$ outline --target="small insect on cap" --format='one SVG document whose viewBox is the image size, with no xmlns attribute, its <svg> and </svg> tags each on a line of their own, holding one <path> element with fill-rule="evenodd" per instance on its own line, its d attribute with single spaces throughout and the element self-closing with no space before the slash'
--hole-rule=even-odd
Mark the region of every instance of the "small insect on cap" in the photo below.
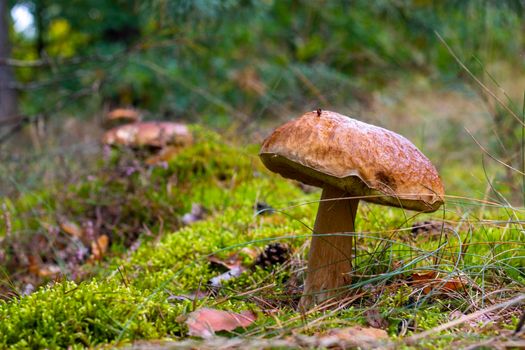
<svg viewBox="0 0 525 350">
<path fill-rule="evenodd" d="M 187 126 L 183 124 L 171 122 L 137 122 L 139 123 L 128 124 L 113 128 L 105 133 L 103 137 L 102 142 L 109 145 L 119 145 L 131 147 L 142 147 L 146 146 L 155 147 L 162 147 L 168 145 L 179 145 L 184 146 L 192 143 L 193 139 L 192 135 Z"/>
<path fill-rule="evenodd" d="M 386 129 L 368 124 L 331 111 L 317 110 L 290 121 L 275 130 L 263 143 L 259 156 L 268 169 L 281 175 L 313 186 L 322 187 L 329 185 L 348 192 L 352 196 L 363 196 L 362 200 L 384 205 L 395 206 L 418 211 L 429 212 L 435 211 L 443 204 L 444 192 L 443 185 L 435 167 L 411 142 L 402 136 Z"/>
</svg>

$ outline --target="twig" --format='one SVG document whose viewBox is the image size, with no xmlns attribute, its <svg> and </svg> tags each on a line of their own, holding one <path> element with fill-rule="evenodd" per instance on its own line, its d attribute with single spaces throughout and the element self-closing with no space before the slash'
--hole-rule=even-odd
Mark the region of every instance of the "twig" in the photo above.
<svg viewBox="0 0 525 350">
<path fill-rule="evenodd" d="M 458 319 L 448 322 L 437 327 L 431 329 L 424 332 L 413 335 L 405 339 L 406 344 L 414 344 L 418 341 L 422 339 L 426 338 L 434 334 L 453 327 L 457 326 L 461 324 L 478 318 L 481 316 L 494 311 L 512 306 L 520 303 L 525 301 L 525 293 L 515 298 L 499 304 L 493 305 L 489 307 L 464 316 Z"/>
</svg>

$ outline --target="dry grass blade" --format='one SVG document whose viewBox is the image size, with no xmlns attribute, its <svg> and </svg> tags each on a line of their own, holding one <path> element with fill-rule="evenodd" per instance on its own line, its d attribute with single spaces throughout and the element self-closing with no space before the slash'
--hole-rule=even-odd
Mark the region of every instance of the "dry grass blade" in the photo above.
<svg viewBox="0 0 525 350">
<path fill-rule="evenodd" d="M 461 68 L 465 70 L 469 75 L 482 89 L 499 103 L 513 118 L 517 120 L 519 124 L 523 127 L 525 127 L 525 123 L 518 117 L 514 111 L 510 108 L 502 101 L 482 82 L 475 76 L 467 66 L 463 63 L 444 39 L 436 30 L 435 33 L 438 38 L 446 48 L 454 59 L 459 64 Z"/>
<path fill-rule="evenodd" d="M 503 303 L 500 303 L 464 316 L 460 318 L 446 323 L 434 328 L 430 329 L 430 330 L 413 335 L 405 339 L 406 344 L 415 344 L 419 341 L 442 331 L 476 319 L 483 315 L 518 304 L 522 303 L 525 299 L 525 293 Z"/>
<path fill-rule="evenodd" d="M 489 156 L 489 157 L 497 162 L 513 171 L 514 171 L 523 176 L 525 176 L 525 173 L 508 164 L 503 161 L 502 161 L 490 153 L 486 148 L 481 145 L 479 141 L 475 138 L 469 130 L 465 128 L 465 129 L 482 151 Z"/>
</svg>

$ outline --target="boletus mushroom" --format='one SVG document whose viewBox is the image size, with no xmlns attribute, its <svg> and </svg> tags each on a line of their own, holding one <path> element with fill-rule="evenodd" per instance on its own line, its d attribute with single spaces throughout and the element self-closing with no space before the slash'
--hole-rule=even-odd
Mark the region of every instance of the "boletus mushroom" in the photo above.
<svg viewBox="0 0 525 350">
<path fill-rule="evenodd" d="M 140 122 L 128 124 L 113 128 L 106 132 L 103 137 L 102 142 L 109 145 L 119 145 L 129 147 L 142 148 L 140 147 L 161 148 L 170 145 L 177 145 L 184 146 L 192 143 L 193 138 L 191 133 L 186 125 L 180 123 L 151 121 L 152 122 Z"/>
<path fill-rule="evenodd" d="M 344 286 L 350 283 L 352 245 L 355 219 L 360 200 L 422 212 L 433 212 L 442 205 L 444 197 L 444 188 L 435 167 L 409 140 L 394 132 L 356 120 L 334 112 L 317 110 L 290 121 L 278 128 L 264 140 L 259 156 L 268 169 L 287 178 L 300 181 L 306 184 L 322 188 L 322 194 L 315 222 L 309 255 L 307 273 L 300 308 L 304 310 L 332 298 L 343 298 L 345 290 Z"/>
<path fill-rule="evenodd" d="M 103 135 L 102 142 L 107 145 L 114 146 L 122 146 L 137 149 L 146 149 L 152 151 L 149 157 L 145 160 L 146 164 L 152 165 L 169 160 L 183 148 L 193 143 L 193 138 L 192 134 L 186 125 L 180 123 L 151 121 L 153 122 L 139 122 L 116 127 L 108 131 Z"/>
<path fill-rule="evenodd" d="M 116 108 L 107 113 L 104 119 L 103 123 L 104 127 L 108 128 L 115 127 L 120 125 L 139 122 L 141 119 L 141 114 L 138 110 L 131 108 Z"/>
</svg>

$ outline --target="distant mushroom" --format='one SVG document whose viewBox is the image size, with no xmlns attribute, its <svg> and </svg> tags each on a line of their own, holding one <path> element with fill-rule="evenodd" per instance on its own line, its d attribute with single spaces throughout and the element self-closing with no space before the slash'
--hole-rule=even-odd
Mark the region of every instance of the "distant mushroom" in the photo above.
<svg viewBox="0 0 525 350">
<path fill-rule="evenodd" d="M 118 145 L 137 148 L 144 147 L 161 148 L 170 145 L 184 145 L 191 144 L 193 140 L 192 135 L 187 126 L 181 123 L 169 122 L 138 122 L 136 123 L 128 124 L 113 128 L 105 133 L 102 140 L 104 144 L 113 145 Z"/>
<path fill-rule="evenodd" d="M 179 151 L 183 147 L 187 146 L 193 143 L 193 137 L 191 132 L 188 127 L 184 124 L 172 122 L 163 122 L 154 121 L 150 122 L 139 122 L 116 127 L 108 131 L 103 135 L 102 142 L 107 145 L 114 146 L 122 146 L 137 149 L 147 148 L 158 152 L 147 159 L 145 163 L 152 164 L 158 163 L 168 159 Z"/>
<path fill-rule="evenodd" d="M 268 169 L 281 175 L 323 189 L 314 227 L 314 235 L 311 243 L 306 280 L 300 306 L 303 310 L 331 298 L 342 298 L 345 294 L 342 288 L 351 282 L 351 257 L 353 237 L 345 234 L 353 233 L 359 200 L 423 212 L 433 212 L 443 204 L 444 190 L 440 178 L 434 166 L 409 140 L 391 131 L 356 120 L 334 112 L 318 110 L 306 114 L 279 127 L 264 141 L 259 156 Z"/>
<path fill-rule="evenodd" d="M 104 126 L 108 128 L 113 127 L 120 125 L 139 122 L 141 119 L 141 114 L 138 110 L 131 108 L 116 108 L 107 113 L 104 120 Z"/>
</svg>

